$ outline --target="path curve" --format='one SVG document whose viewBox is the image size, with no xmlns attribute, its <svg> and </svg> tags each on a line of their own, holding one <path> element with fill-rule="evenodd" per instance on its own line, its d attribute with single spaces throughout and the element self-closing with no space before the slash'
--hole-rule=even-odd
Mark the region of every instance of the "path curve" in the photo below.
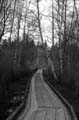
<svg viewBox="0 0 79 120">
<path fill-rule="evenodd" d="M 42 70 L 38 70 L 34 76 L 31 81 L 30 90 L 27 101 L 26 105 L 23 111 L 17 120 L 71 120 L 71 117 L 66 107 L 61 101 L 58 97 L 49 87 L 44 81 L 42 75 Z"/>
</svg>

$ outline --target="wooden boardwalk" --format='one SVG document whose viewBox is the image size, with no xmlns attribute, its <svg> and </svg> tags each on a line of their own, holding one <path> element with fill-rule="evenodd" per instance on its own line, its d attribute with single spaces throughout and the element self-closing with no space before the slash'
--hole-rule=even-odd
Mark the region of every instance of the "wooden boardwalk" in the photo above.
<svg viewBox="0 0 79 120">
<path fill-rule="evenodd" d="M 36 71 L 38 72 L 36 73 L 31 81 L 30 89 L 27 101 L 24 109 L 20 115 L 17 120 L 71 120 L 71 118 L 70 114 L 67 109 L 66 107 L 57 96 L 49 87 L 44 81 L 42 77 L 42 70 L 38 70 L 40 71 Z"/>
</svg>

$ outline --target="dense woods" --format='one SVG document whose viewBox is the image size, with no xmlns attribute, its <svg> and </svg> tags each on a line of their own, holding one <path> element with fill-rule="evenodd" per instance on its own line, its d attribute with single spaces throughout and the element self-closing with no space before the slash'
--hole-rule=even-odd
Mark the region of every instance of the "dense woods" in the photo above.
<svg viewBox="0 0 79 120">
<path fill-rule="evenodd" d="M 43 0 L 32 0 L 34 1 L 28 0 L 0 0 L 0 116 L 1 118 L 6 111 L 8 106 L 8 104 L 11 98 L 12 97 L 10 93 L 12 84 L 15 82 L 16 83 L 21 79 L 25 78 L 30 72 L 31 71 L 37 68 L 43 67 L 49 68 L 48 66 L 53 66 L 54 70 L 53 68 L 52 74 L 55 71 L 59 80 L 58 84 L 63 87 L 63 92 L 65 87 L 69 89 L 70 86 L 73 98 L 72 96 L 73 101 L 79 100 L 79 8 L 77 4 L 79 4 L 78 0 L 52 0 L 48 0 L 46 4 L 50 3 L 49 4 L 45 9 L 46 12 L 43 11 L 45 10 L 41 10 L 43 5 L 42 4 Z M 50 83 L 52 80 L 53 83 L 53 80 L 49 77 L 50 79 Z M 45 28 L 46 23 L 47 24 L 49 25 Z M 50 59 L 51 61 L 51 65 L 50 65 L 49 60 Z M 45 24 L 44 20 L 46 20 Z M 79 112 L 79 108 L 78 106 L 78 110 Z M 79 107 L 79 102 L 78 105 Z"/>
</svg>

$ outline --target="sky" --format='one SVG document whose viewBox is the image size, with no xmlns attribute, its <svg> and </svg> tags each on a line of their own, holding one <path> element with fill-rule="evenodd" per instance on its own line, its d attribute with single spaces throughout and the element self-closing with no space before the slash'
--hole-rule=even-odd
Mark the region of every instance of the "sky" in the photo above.
<svg viewBox="0 0 79 120">
<path fill-rule="evenodd" d="M 41 24 L 42 30 L 44 41 L 46 40 L 47 42 L 49 39 L 48 45 L 51 46 L 51 39 L 50 41 L 51 36 L 50 31 L 47 30 L 50 29 L 51 24 L 50 23 L 50 22 L 47 17 L 43 16 L 42 15 Z M 48 13 L 48 7 L 50 6 L 51 0 L 40 0 L 39 5 L 40 13 L 46 15 L 48 15 L 49 11 Z M 36 6 L 31 4 L 30 7 L 32 9 L 36 11 L 37 11 L 37 10 Z M 30 1 L 33 3 L 36 1 L 34 0 Z M 38 40 L 35 40 L 36 43 Z"/>
<path fill-rule="evenodd" d="M 49 18 L 44 16 L 43 16 L 41 21 L 41 25 L 43 30 L 43 34 L 44 40 L 46 40 L 48 45 L 51 46 L 52 44 L 51 39 L 50 41 L 51 37 L 51 22 L 49 20 L 50 16 Z M 51 4 L 51 0 L 41 0 L 39 4 L 40 10 L 41 13 L 45 15 L 51 15 L 51 11 L 49 12 L 48 8 L 49 8 Z"/>
<path fill-rule="evenodd" d="M 51 32 L 52 28 L 51 20 L 53 20 L 49 17 L 50 18 L 43 16 L 42 15 L 41 25 L 43 33 L 44 39 L 44 41 L 45 39 L 50 47 L 52 45 L 51 38 L 52 36 Z M 39 4 L 40 10 L 41 13 L 45 15 L 51 15 L 51 10 L 49 8 L 51 5 L 51 0 L 40 0 Z M 72 0 L 68 0 L 71 2 L 68 2 L 68 10 L 67 14 L 71 14 L 69 13 L 72 12 L 72 4 L 73 6 L 72 2 L 73 4 Z M 22 34 L 23 26 L 24 23 L 22 21 L 21 26 L 22 30 L 20 30 L 21 35 Z M 33 9 L 37 10 L 36 9 L 33 5 L 31 6 L 32 8 Z M 59 39 L 55 38 L 55 42 L 57 42 L 57 40 Z M 57 28 L 56 21 L 55 23 L 55 27 Z M 78 7 L 79 4 L 79 0 L 77 5 Z M 70 20 L 69 17 L 66 19 Z M 6 35 L 9 36 L 9 33 Z M 32 2 L 34 1 L 36 0 L 32 0 Z M 54 5 L 55 7 L 55 2 Z M 56 35 L 56 30 L 55 33 Z M 54 1 L 56 0 L 52 0 Z"/>
<path fill-rule="evenodd" d="M 52 44 L 51 40 L 52 34 L 51 33 L 52 25 L 48 18 L 46 20 L 46 17 L 43 17 L 42 22 L 41 20 L 43 28 L 45 29 L 45 33 L 42 34 L 46 37 L 47 40 L 48 38 L 47 42 L 49 39 L 48 45 L 51 46 Z M 40 4 L 39 2 L 40 8 L 41 13 L 43 11 L 44 14 L 47 15 L 51 15 L 51 10 L 49 10 L 49 6 L 50 7 L 52 3 L 51 0 L 41 0 Z M 68 0 L 67 3 L 67 21 L 71 22 L 70 15 L 71 14 L 73 10 L 73 6 L 74 4 L 73 0 Z M 76 0 L 76 6 L 78 9 L 79 5 L 79 0 Z M 57 0 L 53 0 L 54 6 L 54 7 L 58 8 L 56 6 L 56 2 L 55 1 Z M 56 22 L 54 22 L 54 24 L 56 28 L 57 30 L 58 28 Z M 53 39 L 55 40 L 55 44 L 58 40 L 57 38 Z M 57 36 L 56 30 L 54 31 L 56 36 L 54 37 L 58 37 Z M 48 31 L 49 28 L 50 31 Z M 56 12 L 56 11 L 55 10 L 55 12 Z M 51 20 L 52 20 L 52 19 L 51 18 Z"/>
<path fill-rule="evenodd" d="M 52 18 L 50 17 L 43 17 L 42 21 L 41 22 L 43 27 L 45 31 L 45 33 L 43 33 L 44 37 L 47 42 L 49 46 L 52 46 L 52 39 L 51 41 L 52 36 L 51 31 L 52 33 Z M 51 15 L 52 11 L 50 8 L 52 4 L 52 1 L 50 0 L 41 0 L 40 4 L 39 2 L 40 10 L 41 12 L 46 15 L 49 16 L 53 15 L 52 14 Z M 55 44 L 57 42 L 57 38 L 55 38 Z M 53 0 L 54 4 L 55 7 L 55 2 L 54 1 L 56 0 Z M 56 31 L 54 31 L 55 33 L 56 35 Z M 56 28 L 56 23 L 55 26 Z M 42 12 L 42 11 L 43 11 L 44 12 Z"/>
<path fill-rule="evenodd" d="M 45 42 L 45 39 L 50 47 L 52 43 L 51 40 L 51 23 L 47 17 L 43 16 L 41 21 L 41 25 L 43 33 L 44 40 Z M 40 10 L 41 13 L 45 15 L 50 15 L 51 11 L 48 10 L 49 6 L 50 8 L 51 0 L 40 0 L 39 4 Z M 22 21 L 21 25 L 20 36 L 22 35 L 23 31 L 24 22 Z M 8 37 L 9 35 L 10 37 L 10 33 L 7 33 L 4 37 L 4 39 Z M 32 4 L 32 9 L 36 9 L 35 10 L 38 8 L 35 8 Z M 36 0 L 32 0 L 32 2 L 34 1 Z M 25 5 L 26 7 L 26 2 Z M 29 1 L 31 0 L 27 0 Z M 36 41 L 37 43 L 37 40 Z"/>
</svg>

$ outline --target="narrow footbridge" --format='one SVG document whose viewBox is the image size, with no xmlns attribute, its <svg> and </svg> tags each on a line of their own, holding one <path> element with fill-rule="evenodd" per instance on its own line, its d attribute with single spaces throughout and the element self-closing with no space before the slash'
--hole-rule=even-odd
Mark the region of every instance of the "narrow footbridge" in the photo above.
<svg viewBox="0 0 79 120">
<path fill-rule="evenodd" d="M 34 76 L 33 77 L 31 81 L 29 92 L 28 96 L 27 101 L 24 108 L 21 113 L 17 119 L 18 120 L 77 120 L 77 118 L 75 118 L 77 117 L 73 118 L 68 109 L 66 106 L 56 94 L 55 92 L 51 90 L 49 86 L 44 82 L 42 75 L 42 70 L 38 70 Z"/>
</svg>

